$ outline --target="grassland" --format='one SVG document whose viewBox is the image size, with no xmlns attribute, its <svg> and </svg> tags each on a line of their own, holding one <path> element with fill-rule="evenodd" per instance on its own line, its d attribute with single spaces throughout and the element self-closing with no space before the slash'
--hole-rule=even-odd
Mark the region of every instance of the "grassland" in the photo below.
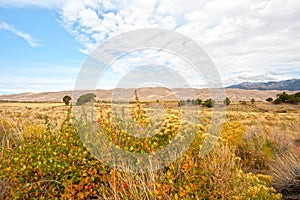
<svg viewBox="0 0 300 200">
<path fill-rule="evenodd" d="M 275 105 L 270 103 L 256 102 L 252 104 L 248 101 L 246 105 L 235 102 L 226 107 L 226 120 L 217 144 L 209 154 L 203 157 L 199 155 L 199 150 L 206 135 L 207 130 L 211 123 L 210 119 L 211 109 L 200 107 L 200 121 L 195 132 L 196 138 L 186 153 L 176 161 L 164 168 L 156 171 L 144 173 L 129 173 L 106 166 L 87 151 L 80 139 L 75 126 L 71 108 L 61 103 L 7 103 L 0 103 L 0 199 L 148 199 L 264 199 L 299 198 L 300 172 L 300 105 L 291 105 L 287 104 Z M 177 102 L 147 102 L 143 104 L 130 104 L 134 120 L 144 126 L 148 125 L 147 113 L 156 105 L 162 107 L 168 112 L 165 124 L 152 139 L 141 141 L 133 145 L 134 137 L 128 137 L 124 131 L 110 123 L 110 104 L 96 104 L 99 125 L 107 134 L 115 145 L 133 153 L 146 151 L 151 152 L 163 146 L 165 142 L 174 138 L 178 130 L 178 121 L 180 117 L 175 113 L 182 108 L 177 106 Z"/>
</svg>

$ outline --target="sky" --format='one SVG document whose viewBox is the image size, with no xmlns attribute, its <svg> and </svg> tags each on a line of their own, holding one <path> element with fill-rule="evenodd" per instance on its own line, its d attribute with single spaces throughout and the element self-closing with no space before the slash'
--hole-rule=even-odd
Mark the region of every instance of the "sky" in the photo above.
<svg viewBox="0 0 300 200">
<path fill-rule="evenodd" d="M 182 34 L 196 42 L 203 48 L 215 65 L 219 73 L 224 86 L 244 82 L 276 81 L 296 78 L 300 78 L 300 0 L 196 0 L 192 2 L 180 0 L 109 0 L 0 0 L 0 94 L 70 90 L 74 89 L 74 85 L 80 69 L 91 52 L 99 45 L 124 32 L 145 28 L 161 28 Z M 150 63 L 160 65 L 164 64 L 171 68 L 175 66 L 175 70 L 187 78 L 191 86 L 205 87 L 205 81 L 195 74 L 189 65 L 173 55 L 163 52 L 141 50 L 116 60 L 106 72 L 99 87 L 104 88 L 112 88 L 118 86 L 118 82 L 133 68 Z"/>
</svg>

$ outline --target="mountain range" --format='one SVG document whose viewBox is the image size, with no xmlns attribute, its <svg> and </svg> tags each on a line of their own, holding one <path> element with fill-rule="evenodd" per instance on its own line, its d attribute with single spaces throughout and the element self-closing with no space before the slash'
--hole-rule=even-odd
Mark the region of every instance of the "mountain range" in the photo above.
<svg viewBox="0 0 300 200">
<path fill-rule="evenodd" d="M 258 82 L 254 83 L 248 82 L 244 82 L 236 85 L 232 85 L 226 88 L 235 88 L 249 90 L 281 90 L 296 91 L 300 90 L 300 79 L 291 79 L 289 80 L 280 81 L 276 82 L 275 81 L 267 82 Z"/>
</svg>

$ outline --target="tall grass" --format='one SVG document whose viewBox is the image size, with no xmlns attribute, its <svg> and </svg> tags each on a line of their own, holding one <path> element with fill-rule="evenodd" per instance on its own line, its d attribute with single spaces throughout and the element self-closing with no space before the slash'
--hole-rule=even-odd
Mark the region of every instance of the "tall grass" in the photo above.
<svg viewBox="0 0 300 200">
<path fill-rule="evenodd" d="M 50 113 L 46 114 L 50 118 L 46 122 L 45 109 L 42 115 L 38 115 L 32 123 L 22 123 L 21 129 L 16 127 L 13 123 L 2 117 L 2 130 L 0 127 L 2 138 L 0 172 L 0 199 L 30 199 L 34 198 L 45 199 L 280 199 L 281 195 L 276 192 L 284 192 L 284 188 L 294 183 L 289 180 L 297 180 L 296 166 L 299 162 L 297 147 L 283 148 L 283 134 L 277 129 L 276 135 L 274 130 L 257 126 L 260 124 L 248 123 L 257 113 L 239 113 L 244 121 L 239 121 L 238 113 L 230 113 L 217 144 L 209 154 L 205 156 L 199 155 L 199 150 L 206 135 L 206 131 L 210 124 L 209 111 L 201 112 L 206 116 L 201 116 L 199 122 L 195 140 L 184 155 L 171 164 L 161 169 L 144 173 L 131 173 L 114 169 L 105 165 L 88 152 L 78 136 L 72 115 L 71 109 L 66 113 L 61 113 L 66 117 L 58 123 L 59 128 L 53 126 L 54 122 Z M 157 138 L 172 139 L 178 129 L 179 111 L 171 110 L 165 119 L 165 124 L 159 131 Z M 139 106 L 132 109 L 136 114 L 134 120 L 142 125 L 150 123 L 145 114 Z M 108 119 L 110 110 L 104 110 L 100 116 L 99 125 L 112 128 Z M 107 133 L 112 136 L 120 134 L 120 138 L 123 137 L 124 127 L 120 126 L 113 129 L 107 129 Z M 165 145 L 164 141 L 150 140 L 149 149 L 143 149 L 150 151 Z M 296 123 L 291 122 L 286 131 L 297 130 Z M 129 147 L 127 151 L 137 152 L 142 149 L 138 145 L 131 149 Z M 128 147 L 132 145 L 131 140 L 125 140 L 122 147 Z M 270 120 L 272 122 L 272 115 L 266 115 Z M 298 137 L 294 136 L 289 139 L 293 141 Z M 278 154 L 283 151 L 287 154 Z M 114 143 L 114 137 L 110 138 Z M 186 130 L 190 129 L 187 124 Z"/>
</svg>

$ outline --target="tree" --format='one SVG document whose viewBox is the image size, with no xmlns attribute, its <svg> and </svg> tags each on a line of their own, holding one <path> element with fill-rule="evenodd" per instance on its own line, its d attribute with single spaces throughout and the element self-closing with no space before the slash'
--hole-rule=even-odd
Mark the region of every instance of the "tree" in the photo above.
<svg viewBox="0 0 300 200">
<path fill-rule="evenodd" d="M 202 101 L 201 99 L 196 99 L 196 101 L 197 105 L 201 105 Z"/>
<path fill-rule="evenodd" d="M 194 105 L 201 105 L 202 101 L 203 100 L 199 99 L 194 100 L 193 98 L 192 103 Z"/>
<path fill-rule="evenodd" d="M 255 103 L 255 99 L 253 97 L 251 100 L 252 105 L 253 104 Z"/>
<path fill-rule="evenodd" d="M 277 99 L 274 100 L 274 104 L 288 103 L 295 104 L 299 103 L 300 101 L 300 92 L 298 92 L 294 94 L 290 94 L 290 95 L 284 92 L 283 93 L 277 94 Z"/>
<path fill-rule="evenodd" d="M 204 103 L 203 106 L 205 106 L 209 108 L 213 107 L 215 103 L 215 101 L 211 99 L 207 99 Z"/>
<path fill-rule="evenodd" d="M 188 104 L 192 102 L 192 100 L 191 99 L 187 99 L 186 101 Z"/>
<path fill-rule="evenodd" d="M 273 100 L 274 99 L 270 97 L 265 100 L 268 102 L 272 102 Z"/>
<path fill-rule="evenodd" d="M 67 95 L 63 97 L 63 102 L 67 105 L 69 105 L 69 101 L 70 102 L 72 98 L 69 96 Z"/>
<path fill-rule="evenodd" d="M 296 97 L 294 96 L 292 97 L 291 97 L 288 103 L 294 104 L 298 104 L 296 103 L 300 102 L 300 97 Z"/>
<path fill-rule="evenodd" d="M 181 106 L 185 105 L 185 101 L 183 100 L 181 100 L 178 102 L 178 106 Z"/>
<path fill-rule="evenodd" d="M 284 92 L 280 94 L 279 93 L 278 98 L 279 98 L 283 101 L 281 102 L 287 102 L 291 99 L 292 95 L 290 95 L 285 92 Z"/>
<path fill-rule="evenodd" d="M 279 98 L 275 99 L 273 103 L 276 104 L 281 104 L 282 102 L 283 101 Z"/>
<path fill-rule="evenodd" d="M 96 96 L 96 95 L 92 93 L 89 93 L 82 95 L 77 99 L 77 103 L 75 104 L 79 105 L 82 105 L 89 102 L 92 102 Z"/>
<path fill-rule="evenodd" d="M 228 106 L 231 102 L 229 98 L 227 97 L 226 97 L 223 103 Z"/>
<path fill-rule="evenodd" d="M 181 106 L 185 105 L 185 101 L 184 100 L 180 100 L 179 102 L 178 100 L 178 106 Z"/>
</svg>

